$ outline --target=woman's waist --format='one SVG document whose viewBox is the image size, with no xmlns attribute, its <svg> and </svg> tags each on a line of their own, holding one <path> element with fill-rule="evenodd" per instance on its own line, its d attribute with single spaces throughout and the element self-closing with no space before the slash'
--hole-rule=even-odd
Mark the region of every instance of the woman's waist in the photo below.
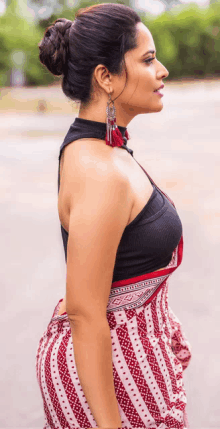
<svg viewBox="0 0 220 429">
<path fill-rule="evenodd" d="M 164 267 L 154 272 L 146 274 L 140 276 L 127 279 L 112 283 L 107 308 L 107 313 L 120 310 L 121 309 L 134 309 L 142 305 L 147 302 L 149 303 L 153 298 L 155 294 L 163 284 L 168 278 L 170 274 L 165 274 Z M 66 296 L 60 300 L 54 311 L 53 316 L 61 316 L 66 315 Z"/>
</svg>

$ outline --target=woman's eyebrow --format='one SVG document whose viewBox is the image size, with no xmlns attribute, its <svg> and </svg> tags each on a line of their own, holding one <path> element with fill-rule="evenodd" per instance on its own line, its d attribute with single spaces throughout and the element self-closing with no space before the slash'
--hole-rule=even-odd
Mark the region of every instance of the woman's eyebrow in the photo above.
<svg viewBox="0 0 220 429">
<path fill-rule="evenodd" d="M 148 51 L 141 56 L 143 57 L 150 53 L 155 54 L 156 54 L 156 51 L 154 50 L 150 50 Z"/>
</svg>

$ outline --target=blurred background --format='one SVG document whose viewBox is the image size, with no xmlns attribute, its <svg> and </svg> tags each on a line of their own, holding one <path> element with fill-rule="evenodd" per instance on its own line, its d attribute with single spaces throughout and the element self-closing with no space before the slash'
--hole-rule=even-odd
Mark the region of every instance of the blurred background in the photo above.
<svg viewBox="0 0 220 429">
<path fill-rule="evenodd" d="M 59 149 L 68 130 L 78 113 L 79 107 L 62 94 L 60 78 L 52 76 L 40 62 L 38 45 L 47 26 L 60 16 L 73 20 L 77 10 L 95 3 L 70 0 L 0 0 L 0 129 L 1 209 L 0 213 L 1 229 L 1 278 L 2 304 L 0 316 L 1 326 L 0 386 L 1 390 L 0 429 L 43 428 L 43 404 L 35 373 L 35 357 L 39 341 L 52 315 L 55 305 L 65 294 L 66 268 L 57 205 L 57 182 Z M 155 181 L 174 201 L 183 224 L 184 252 L 182 264 L 170 279 L 169 301 L 171 307 L 182 323 L 183 329 L 192 346 L 192 359 L 183 376 L 188 399 L 187 407 L 190 429 L 203 429 L 220 428 L 220 341 L 220 322 L 219 318 L 220 304 L 219 278 L 220 210 L 219 194 L 220 138 L 220 1 L 160 0 L 125 0 L 117 2 L 129 5 L 139 13 L 144 23 L 152 33 L 157 51 L 157 57 L 169 71 L 169 77 L 164 81 L 165 85 L 162 111 L 156 114 L 138 116 L 127 126 L 131 138 L 127 144 L 134 150 L 134 157 L 149 173 Z"/>
</svg>

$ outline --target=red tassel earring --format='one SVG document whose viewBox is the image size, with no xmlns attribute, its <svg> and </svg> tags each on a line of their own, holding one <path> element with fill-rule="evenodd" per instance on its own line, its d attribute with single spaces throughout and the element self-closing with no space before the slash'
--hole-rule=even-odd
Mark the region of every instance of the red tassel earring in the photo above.
<svg viewBox="0 0 220 429">
<path fill-rule="evenodd" d="M 117 146 L 119 147 L 123 145 L 124 144 L 122 135 L 116 124 L 116 110 L 114 105 L 114 101 L 111 100 L 111 94 L 109 94 L 109 100 L 107 103 L 106 114 L 107 112 L 107 121 L 106 119 L 107 125 L 107 130 L 105 140 L 107 145 L 109 145 L 113 147 Z M 126 138 L 128 138 L 127 135 L 128 137 L 127 129 L 125 133 Z M 112 108 L 110 105 L 112 102 Z"/>
</svg>

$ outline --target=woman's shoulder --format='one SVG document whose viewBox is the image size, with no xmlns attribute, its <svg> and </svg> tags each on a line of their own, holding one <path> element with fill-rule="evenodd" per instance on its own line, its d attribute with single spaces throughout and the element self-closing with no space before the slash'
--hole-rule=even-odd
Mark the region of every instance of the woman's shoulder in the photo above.
<svg viewBox="0 0 220 429">
<path fill-rule="evenodd" d="M 83 173 L 91 177 L 93 175 L 100 175 L 100 177 L 104 177 L 107 175 L 113 175 L 120 181 L 128 182 L 127 175 L 128 159 L 130 155 L 121 152 L 126 152 L 119 148 L 113 148 L 109 146 L 102 140 L 90 138 L 82 138 L 84 139 L 79 139 L 70 143 L 63 148 L 60 159 L 60 175 L 63 175 L 63 169 L 65 169 L 66 173 L 74 175 Z"/>
<path fill-rule="evenodd" d="M 118 192 L 118 188 L 126 196 L 127 204 L 127 210 L 124 206 L 124 210 L 130 212 L 133 202 L 133 197 L 127 172 L 121 154 L 115 152 L 115 148 L 109 147 L 102 141 L 95 139 L 81 139 L 66 146 L 61 156 L 60 163 L 60 174 L 59 203 L 58 203 L 60 211 L 69 212 L 70 202 L 78 197 L 82 199 L 83 195 L 90 193 L 91 197 L 98 192 L 109 196 L 109 198 L 114 198 L 113 194 L 115 188 L 115 196 Z M 119 152 L 121 148 L 116 148 Z"/>
</svg>

